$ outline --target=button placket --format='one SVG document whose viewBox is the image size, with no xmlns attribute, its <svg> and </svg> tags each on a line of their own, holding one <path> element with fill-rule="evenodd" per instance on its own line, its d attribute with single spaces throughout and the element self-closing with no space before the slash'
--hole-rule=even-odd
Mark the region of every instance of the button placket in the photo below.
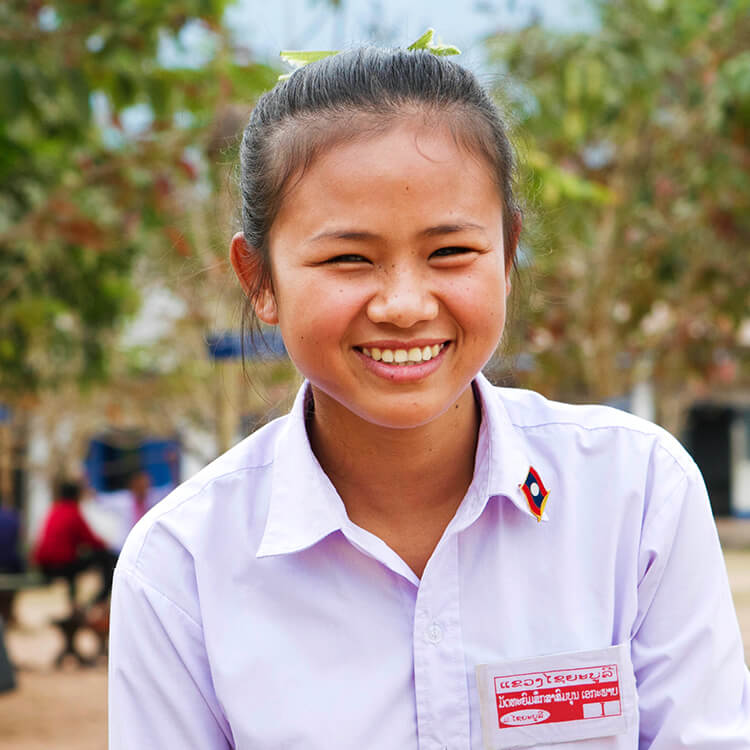
<svg viewBox="0 0 750 750">
<path fill-rule="evenodd" d="M 434 645 L 438 644 L 442 641 L 443 637 L 443 631 L 440 625 L 436 622 L 432 622 L 426 629 L 425 636 L 428 642 Z"/>
<path fill-rule="evenodd" d="M 414 625 L 414 669 L 420 743 L 420 750 L 433 750 L 449 746 L 470 747 L 470 715 L 466 668 L 461 635 L 460 602 L 458 583 L 458 545 L 457 534 L 444 537 L 425 571 L 418 590 Z"/>
</svg>

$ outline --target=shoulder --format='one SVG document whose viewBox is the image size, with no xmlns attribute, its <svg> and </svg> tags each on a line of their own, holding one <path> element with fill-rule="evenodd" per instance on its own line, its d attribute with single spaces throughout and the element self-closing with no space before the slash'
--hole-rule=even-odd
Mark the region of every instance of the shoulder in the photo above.
<svg viewBox="0 0 750 750">
<path fill-rule="evenodd" d="M 288 417 L 282 417 L 260 429 L 209 464 L 174 490 L 147 512 L 129 534 L 119 558 L 118 569 L 130 572 L 159 588 L 193 575 L 196 560 L 216 558 L 223 548 L 251 548 L 257 544 L 263 529 L 267 512 L 272 470 L 278 440 Z"/>
<path fill-rule="evenodd" d="M 663 428 L 649 421 L 613 407 L 593 404 L 571 404 L 551 400 L 536 392 L 523 389 L 492 387 L 493 395 L 501 401 L 514 427 L 522 433 L 526 439 L 541 443 L 550 443 L 549 447 L 563 453 L 594 450 L 597 457 L 632 459 L 638 456 L 656 458 L 674 466 L 679 473 L 690 474 L 697 471 L 694 461 L 676 438 Z"/>
<path fill-rule="evenodd" d="M 514 438 L 522 445 L 529 462 L 538 472 L 551 496 L 547 508 L 559 527 L 569 529 L 573 537 L 585 528 L 587 535 L 604 537 L 613 530 L 622 535 L 627 546 L 649 533 L 662 544 L 673 537 L 670 524 L 684 512 L 698 515 L 710 526 L 710 506 L 702 476 L 694 461 L 678 440 L 660 426 L 615 408 L 606 406 L 568 404 L 550 400 L 537 393 L 521 389 L 492 387 L 490 393 L 507 415 Z"/>
</svg>

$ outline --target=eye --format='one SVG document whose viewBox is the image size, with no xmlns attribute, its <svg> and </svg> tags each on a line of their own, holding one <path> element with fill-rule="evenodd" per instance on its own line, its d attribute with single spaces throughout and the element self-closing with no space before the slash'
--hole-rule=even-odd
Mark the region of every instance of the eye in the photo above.
<svg viewBox="0 0 750 750">
<path fill-rule="evenodd" d="M 369 263 L 370 261 L 362 255 L 356 254 L 341 254 L 328 259 L 323 263 L 330 264 L 346 264 L 365 263 Z"/>
<path fill-rule="evenodd" d="M 433 252 L 430 257 L 433 258 L 440 258 L 449 257 L 466 254 L 474 252 L 472 249 L 465 247 L 455 246 L 441 248 Z"/>
</svg>

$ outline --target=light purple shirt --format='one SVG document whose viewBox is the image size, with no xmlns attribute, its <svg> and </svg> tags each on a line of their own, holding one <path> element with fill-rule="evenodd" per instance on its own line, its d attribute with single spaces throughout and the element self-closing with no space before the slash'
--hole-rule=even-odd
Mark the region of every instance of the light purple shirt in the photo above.
<svg viewBox="0 0 750 750">
<path fill-rule="evenodd" d="M 419 579 L 386 543 L 349 520 L 343 503 L 311 451 L 304 424 L 305 386 L 289 415 L 262 428 L 182 485 L 143 518 L 128 538 L 117 567 L 112 605 L 109 697 L 110 750 L 217 750 L 222 749 L 471 750 L 522 746 L 579 748 L 587 750 L 748 750 L 750 746 L 750 682 L 724 564 L 703 481 L 692 460 L 673 438 L 656 426 L 611 408 L 559 404 L 524 390 L 494 388 L 481 374 L 475 382 L 483 410 L 473 481 Z M 499 697 L 478 687 L 477 667 L 491 675 L 557 674 L 614 660 L 617 654 L 618 699 L 587 704 L 588 717 L 555 724 L 538 717 L 563 710 L 552 702 L 541 712 L 500 715 Z M 534 517 L 522 488 L 532 466 L 550 494 L 542 523 Z M 603 713 L 619 711 L 616 718 L 590 719 Z M 542 691 L 534 700 L 553 700 Z M 524 724 L 510 730 L 503 721 Z"/>
</svg>

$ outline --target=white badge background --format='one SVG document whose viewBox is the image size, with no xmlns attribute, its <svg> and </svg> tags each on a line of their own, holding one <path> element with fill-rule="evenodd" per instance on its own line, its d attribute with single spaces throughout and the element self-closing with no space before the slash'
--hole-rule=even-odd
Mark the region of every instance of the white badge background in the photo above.
<svg viewBox="0 0 750 750">
<path fill-rule="evenodd" d="M 635 680 L 629 653 L 629 644 L 621 644 L 603 649 L 563 653 L 507 662 L 477 666 L 476 670 L 480 701 L 480 708 L 484 747 L 488 750 L 501 750 L 538 746 L 542 743 L 561 743 L 594 738 L 614 737 L 627 731 L 635 720 L 636 707 Z M 575 669 L 617 663 L 621 696 L 622 713 L 618 716 L 515 727 L 499 728 L 494 678 L 505 675 L 564 669 Z M 602 750 L 610 746 L 614 748 L 616 744 L 602 745 Z"/>
</svg>

